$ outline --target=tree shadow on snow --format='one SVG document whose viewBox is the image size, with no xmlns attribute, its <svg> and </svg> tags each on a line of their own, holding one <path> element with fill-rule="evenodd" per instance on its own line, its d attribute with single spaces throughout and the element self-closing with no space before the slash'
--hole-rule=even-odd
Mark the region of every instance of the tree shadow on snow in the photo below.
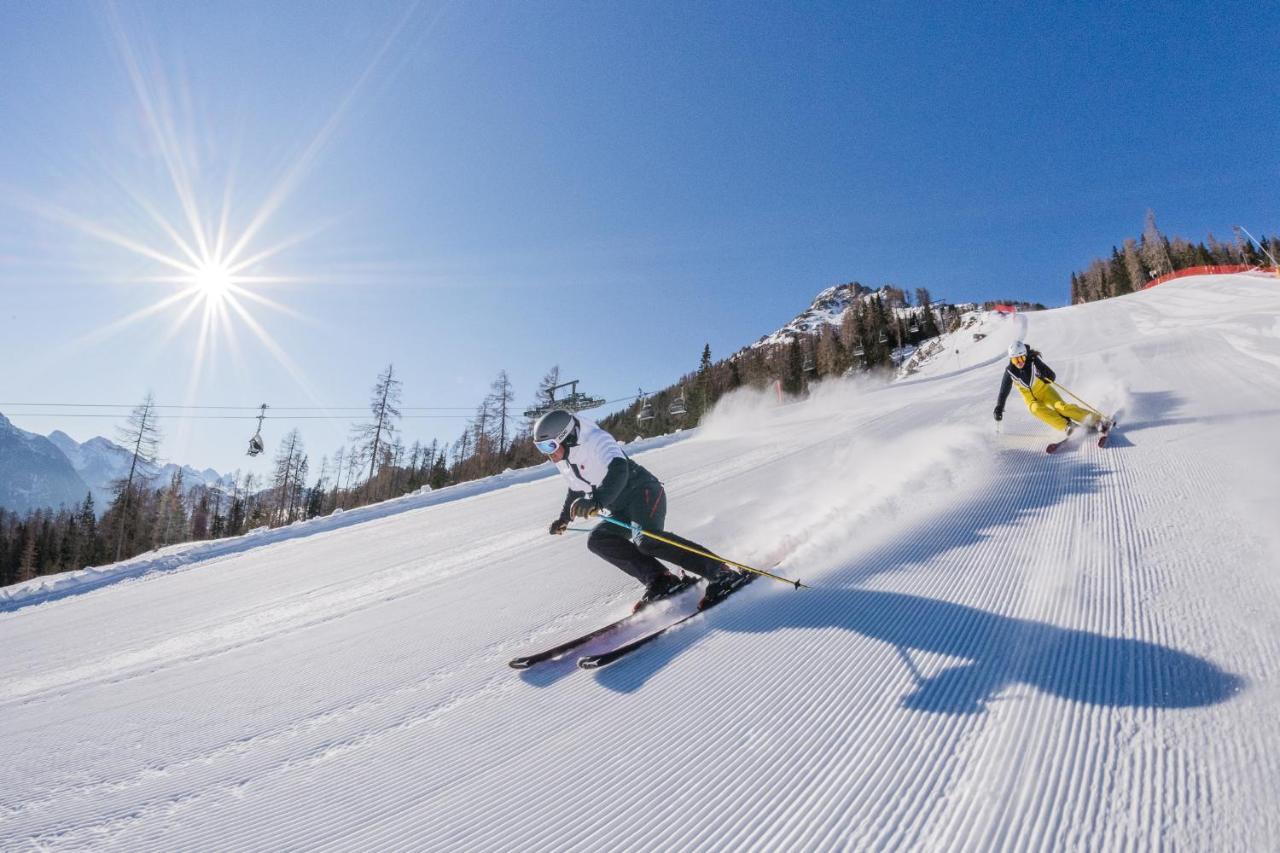
<svg viewBox="0 0 1280 853">
<path fill-rule="evenodd" d="M 1165 709 L 1195 707 L 1222 702 L 1244 687 L 1244 680 L 1199 657 L 1146 641 L 1112 637 L 993 613 L 969 606 L 902 593 L 857 589 L 870 577 L 923 564 L 946 552 L 1014 531 L 1021 521 L 1070 495 L 1096 492 L 1106 470 L 1082 457 L 1050 458 L 1036 451 L 1009 451 L 1002 455 L 1003 470 L 982 495 L 922 524 L 854 562 L 830 573 L 815 589 L 793 591 L 763 587 L 769 581 L 760 579 L 731 603 L 595 675 L 599 685 L 620 692 L 635 692 L 669 662 L 713 630 L 764 634 L 790 628 L 841 628 L 887 643 L 899 650 L 916 684 L 899 702 L 905 708 L 931 713 L 980 714 L 1000 692 L 1019 683 L 1074 701 L 1098 705 Z M 927 677 L 917 672 L 911 651 L 965 659 L 964 663 Z"/>
</svg>

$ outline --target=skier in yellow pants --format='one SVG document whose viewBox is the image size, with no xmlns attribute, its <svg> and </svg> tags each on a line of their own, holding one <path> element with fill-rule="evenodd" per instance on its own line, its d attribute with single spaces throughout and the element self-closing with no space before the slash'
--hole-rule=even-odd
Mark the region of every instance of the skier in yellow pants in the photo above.
<svg viewBox="0 0 1280 853">
<path fill-rule="evenodd" d="M 1042 360 L 1039 353 L 1018 340 L 1008 348 L 1009 361 L 1004 371 L 998 399 L 994 412 L 995 421 L 1002 420 L 1005 402 L 1015 382 L 1031 413 L 1055 429 L 1064 430 L 1070 435 L 1076 422 L 1092 429 L 1097 427 L 1099 419 L 1093 412 L 1063 400 L 1052 384 L 1056 378 L 1055 373 Z"/>
</svg>

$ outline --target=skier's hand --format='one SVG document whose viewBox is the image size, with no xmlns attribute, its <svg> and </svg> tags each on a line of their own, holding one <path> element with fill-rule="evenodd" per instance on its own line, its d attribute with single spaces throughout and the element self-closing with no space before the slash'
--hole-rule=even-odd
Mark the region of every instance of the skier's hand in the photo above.
<svg viewBox="0 0 1280 853">
<path fill-rule="evenodd" d="M 998 407 L 994 411 L 994 419 L 998 422 L 1002 421 L 1003 414 L 1003 410 Z"/>
<path fill-rule="evenodd" d="M 549 528 L 549 533 L 552 535 L 560 535 L 568 528 L 568 520 L 563 518 L 558 518 L 552 522 Z"/>
<path fill-rule="evenodd" d="M 574 518 L 585 519 L 598 514 L 600 510 L 599 502 L 593 498 L 579 498 L 574 501 L 569 509 Z"/>
</svg>

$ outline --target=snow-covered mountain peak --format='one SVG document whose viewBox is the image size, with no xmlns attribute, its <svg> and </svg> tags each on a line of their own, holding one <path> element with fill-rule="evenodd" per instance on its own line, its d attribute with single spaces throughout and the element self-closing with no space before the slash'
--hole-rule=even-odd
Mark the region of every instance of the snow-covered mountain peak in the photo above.
<svg viewBox="0 0 1280 853">
<path fill-rule="evenodd" d="M 799 335 L 816 333 L 824 325 L 839 325 L 846 310 L 856 302 L 865 301 L 878 293 L 856 282 L 828 287 L 817 294 L 809 308 L 797 315 L 794 319 L 778 330 L 762 337 L 752 346 L 756 347 L 787 342 Z"/>
</svg>

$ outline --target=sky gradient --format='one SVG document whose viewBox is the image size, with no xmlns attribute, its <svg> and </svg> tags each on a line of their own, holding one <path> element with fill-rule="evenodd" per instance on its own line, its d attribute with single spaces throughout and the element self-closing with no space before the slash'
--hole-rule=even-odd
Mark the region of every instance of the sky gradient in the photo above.
<svg viewBox="0 0 1280 853">
<path fill-rule="evenodd" d="M 664 385 L 695 366 L 705 343 L 718 358 L 786 323 L 824 287 L 845 281 L 924 288 L 949 301 L 1014 298 L 1064 305 L 1072 272 L 1139 231 L 1150 207 L 1165 234 L 1229 239 L 1236 223 L 1258 234 L 1280 232 L 1280 117 L 1274 37 L 1280 16 L 1274 4 L 1167 3 L 1149 11 L 1107 3 L 989 3 L 980 16 L 967 4 L 793 3 L 118 3 L 0 3 L 0 325 L 6 369 L 0 381 L 0 411 L 28 431 L 110 436 L 119 418 L 71 417 L 101 412 L 15 404 L 135 403 L 150 390 L 163 405 L 322 407 L 306 419 L 271 418 L 264 430 L 268 453 L 254 463 L 242 455 L 253 421 L 170 419 L 161 453 L 173 462 L 263 471 L 283 432 L 297 425 L 314 461 L 341 445 L 378 372 L 392 362 L 404 380 L 404 406 L 474 408 L 499 370 L 509 370 L 522 405 L 551 364 L 610 400 Z M 183 243 L 198 255 L 198 230 L 212 252 L 224 221 L 224 250 L 244 235 L 243 307 L 203 331 L 204 297 L 179 297 Z M 407 440 L 454 439 L 466 422 L 457 410 L 402 422 Z"/>
</svg>

